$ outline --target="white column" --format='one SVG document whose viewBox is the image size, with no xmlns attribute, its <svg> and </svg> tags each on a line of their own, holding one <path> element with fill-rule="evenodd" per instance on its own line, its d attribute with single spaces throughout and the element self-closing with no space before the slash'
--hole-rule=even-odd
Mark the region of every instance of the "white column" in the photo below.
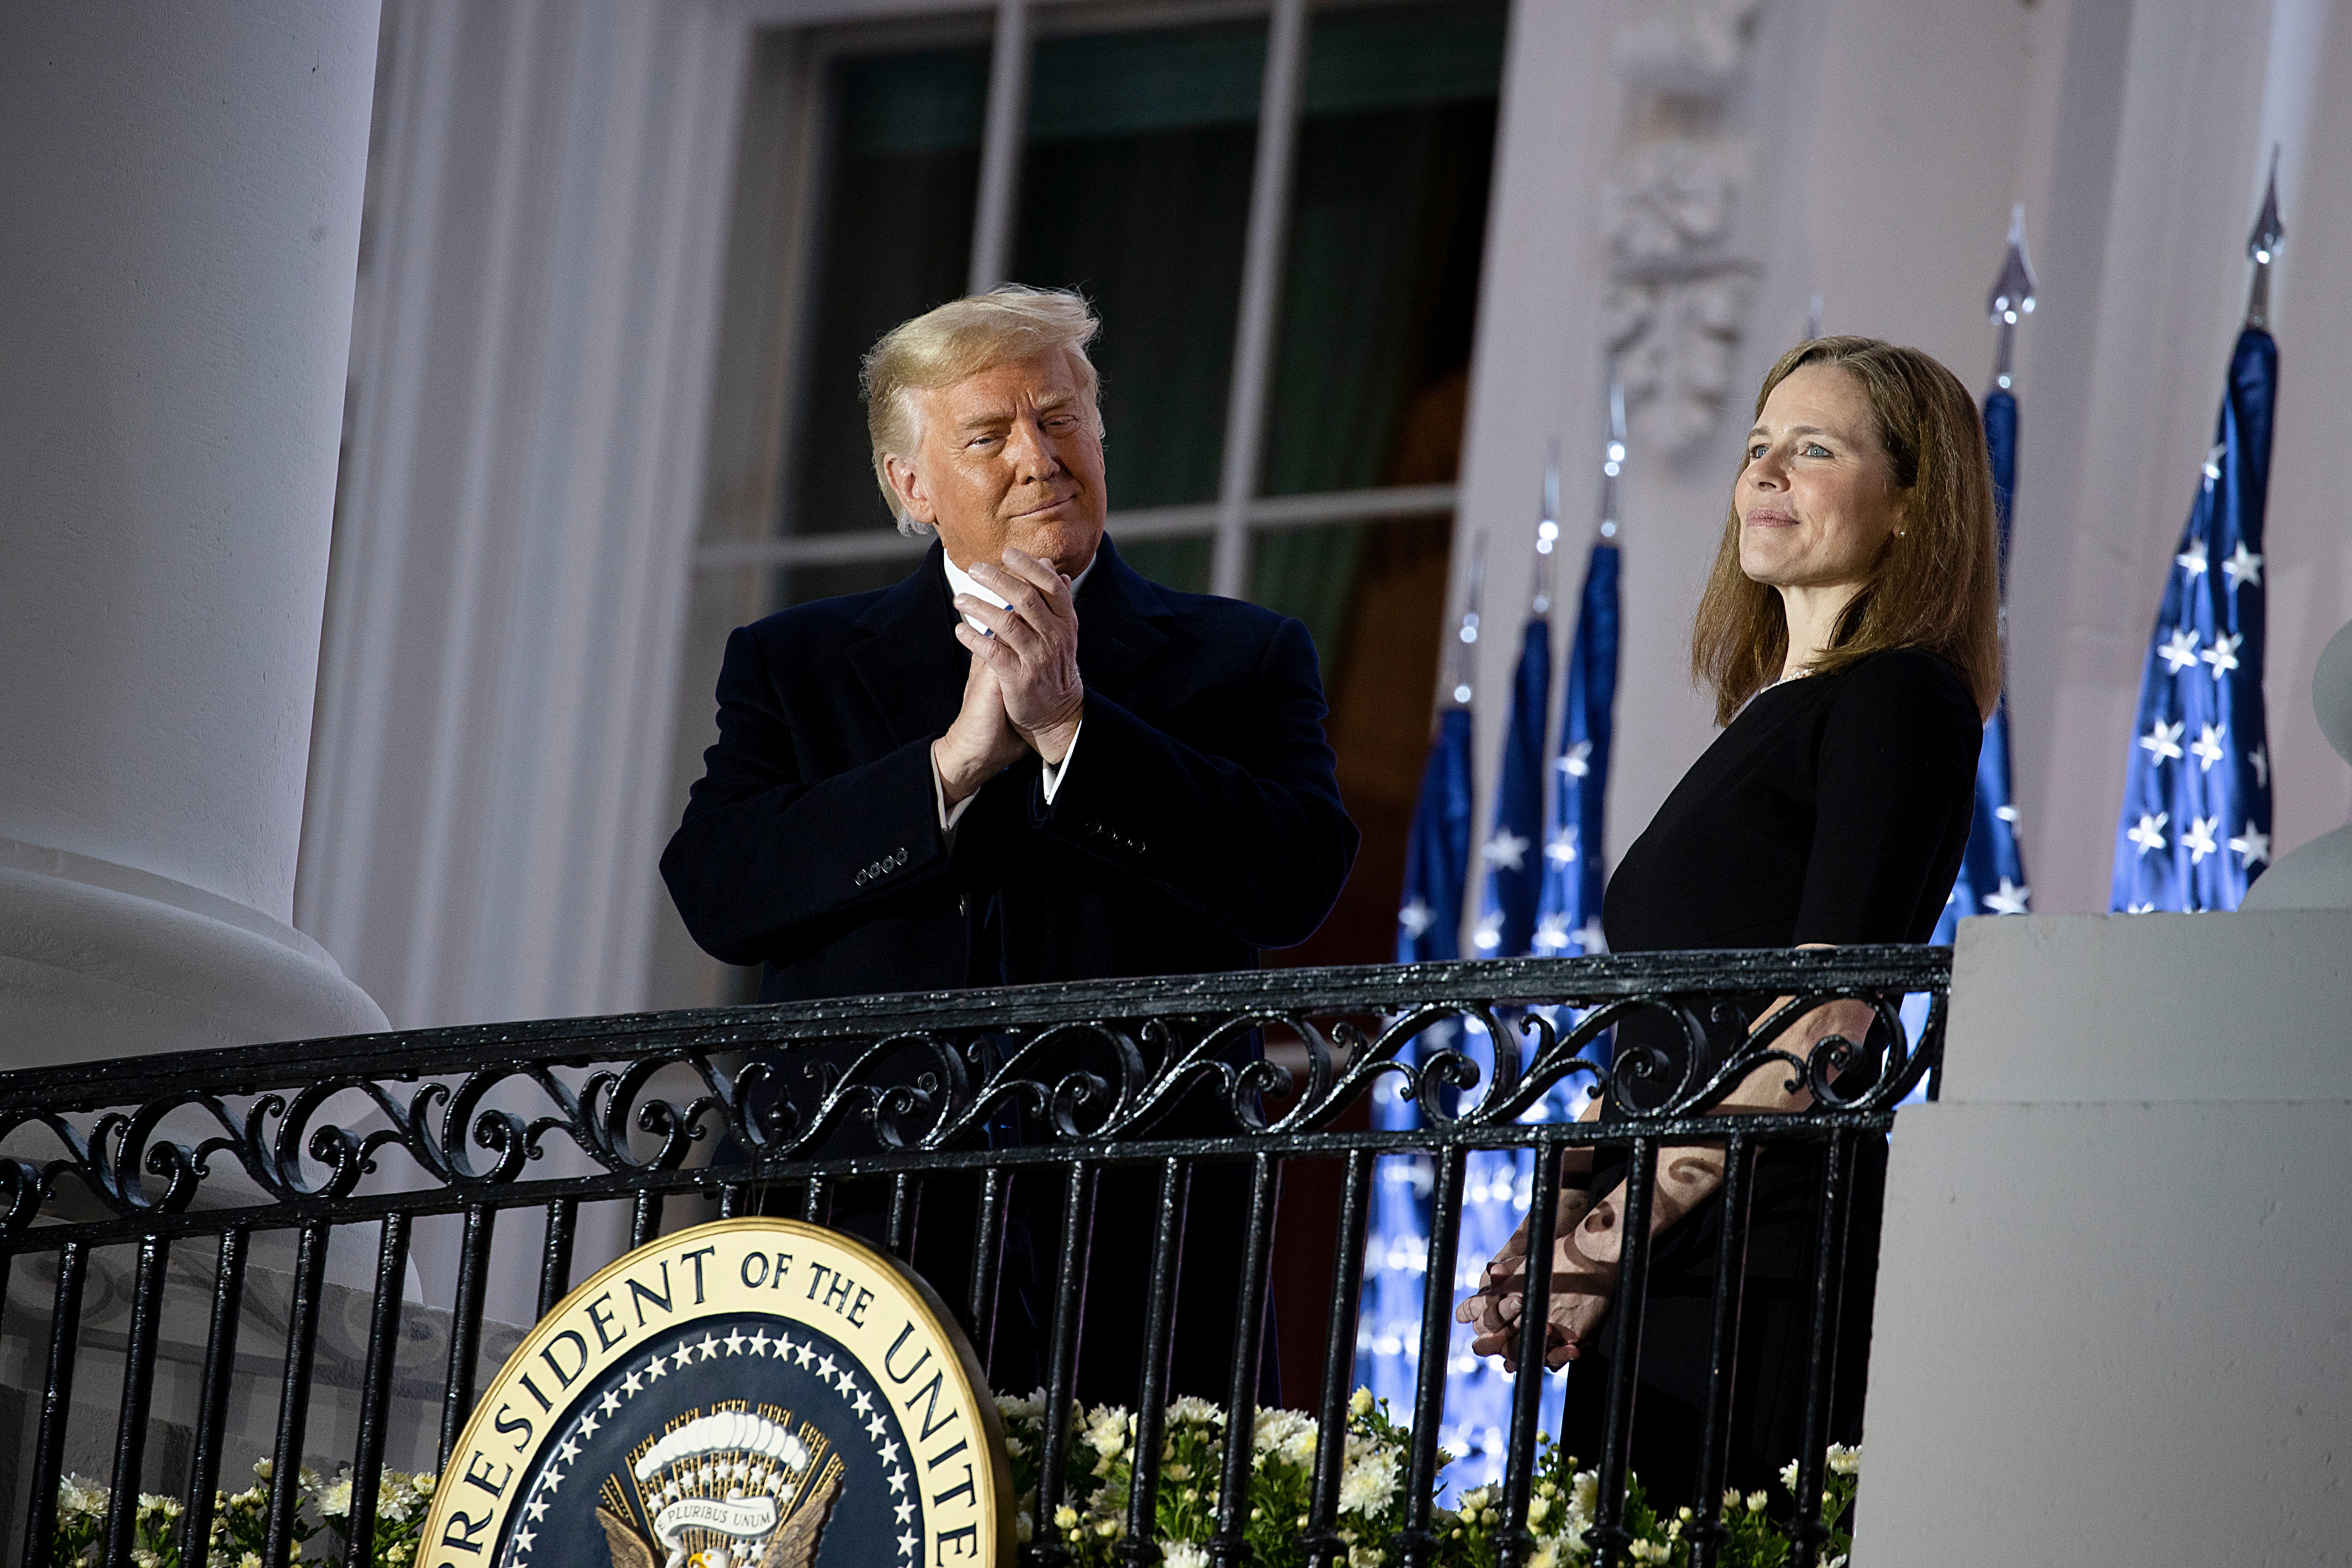
<svg viewBox="0 0 2352 1568">
<path fill-rule="evenodd" d="M 331 518 L 376 47 L 376 5 L 299 0 L 176 0 L 171 5 L 10 7 L 0 20 L 0 1066 L 379 1029 L 383 1016 L 321 949 L 290 926 Z"/>
</svg>

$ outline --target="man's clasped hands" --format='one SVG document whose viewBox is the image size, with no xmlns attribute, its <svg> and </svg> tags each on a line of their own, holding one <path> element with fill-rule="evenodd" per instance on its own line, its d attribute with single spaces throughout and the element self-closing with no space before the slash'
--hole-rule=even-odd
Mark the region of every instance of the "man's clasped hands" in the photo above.
<svg viewBox="0 0 2352 1568">
<path fill-rule="evenodd" d="M 1076 661 L 1078 625 L 1071 583 L 1050 564 L 1009 545 L 998 563 L 977 562 L 968 571 L 972 579 L 1008 601 L 1003 609 L 968 594 L 954 596 L 957 639 L 972 656 L 960 711 L 945 734 L 932 743 L 932 758 L 950 806 L 978 791 L 989 779 L 1032 750 L 1052 765 L 1063 763 L 1084 716 L 1084 690 Z M 969 624 L 974 619 L 990 628 L 985 635 Z"/>
</svg>

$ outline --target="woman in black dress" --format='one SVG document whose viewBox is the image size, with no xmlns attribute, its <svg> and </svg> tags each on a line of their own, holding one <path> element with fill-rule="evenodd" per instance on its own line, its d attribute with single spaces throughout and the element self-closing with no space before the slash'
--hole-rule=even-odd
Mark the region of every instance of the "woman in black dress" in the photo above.
<svg viewBox="0 0 2352 1568">
<path fill-rule="evenodd" d="M 1953 374 L 1927 354 L 1859 337 L 1817 339 L 1785 354 L 1765 379 L 1718 555 L 1696 619 L 1692 671 L 1714 694 L 1723 731 L 1667 799 L 1611 878 L 1602 917 L 1611 951 L 1778 948 L 1926 941 L 1948 899 L 1969 830 L 1978 748 L 2000 687 L 1997 551 L 1986 448 L 1973 400 Z M 1631 1459 L 1654 1502 L 1696 1502 L 1724 1153 L 1718 1146 L 1663 1150 L 1652 1206 L 1653 1248 Z M 1758 1161 L 1728 1454 L 1728 1481 L 1753 1490 L 1798 1453 L 1821 1152 L 1785 1144 Z M 1573 1361 L 1562 1441 L 1588 1464 L 1598 1460 L 1608 1378 L 1602 1321 L 1616 1287 L 1623 1156 L 1577 1151 L 1565 1157 L 1546 1359 L 1554 1368 Z M 1858 1442 L 1885 1145 L 1865 1139 L 1855 1174 L 1832 1411 L 1832 1436 Z M 1482 1355 L 1515 1351 L 1525 1241 L 1515 1237 L 1458 1310 Z M 1802 1110 L 1811 1098 L 1777 1065 L 1753 1073 L 1721 1104 L 1724 1111 Z M 1874 1024 L 1868 1005 L 1849 1000 L 1818 1008 L 1782 1038 L 1791 1049 L 1833 1033 L 1862 1040 Z M 1690 1047 L 1662 1017 L 1622 1024 L 1619 1049 L 1650 1044 L 1678 1058 Z M 1778 999 L 1760 998 L 1717 1023 L 1707 1044 L 1720 1062 Z"/>
</svg>

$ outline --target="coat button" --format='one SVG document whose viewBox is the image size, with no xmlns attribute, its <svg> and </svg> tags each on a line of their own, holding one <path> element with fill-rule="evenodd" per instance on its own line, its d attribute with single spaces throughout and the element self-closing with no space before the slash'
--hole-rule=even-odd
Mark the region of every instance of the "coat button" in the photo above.
<svg viewBox="0 0 2352 1568">
<path fill-rule="evenodd" d="M 861 869 L 855 878 L 856 885 L 862 886 L 867 882 L 868 875 L 866 871 Z"/>
</svg>

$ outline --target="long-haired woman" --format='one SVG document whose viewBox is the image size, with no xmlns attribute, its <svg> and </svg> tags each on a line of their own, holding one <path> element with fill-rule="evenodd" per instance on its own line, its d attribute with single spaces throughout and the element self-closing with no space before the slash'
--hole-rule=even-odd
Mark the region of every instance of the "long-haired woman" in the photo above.
<svg viewBox="0 0 2352 1568">
<path fill-rule="evenodd" d="M 1603 926 L 1612 952 L 1809 947 L 1926 941 L 1948 897 L 1970 827 L 1977 753 L 2000 685 L 1997 543 L 1986 450 L 1975 403 L 1952 373 L 1922 352 L 1859 337 L 1829 337 L 1795 347 L 1764 378 L 1714 570 L 1698 606 L 1692 641 L 1693 677 L 1712 692 L 1722 732 L 1675 789 L 1613 873 L 1604 900 Z M 1695 1503 L 1720 1220 L 1721 1146 L 1663 1150 L 1652 1205 L 1652 1250 L 1631 1461 L 1654 1500 Z M 1756 1173 L 1727 1455 L 1730 1485 L 1756 1489 L 1798 1452 L 1808 1363 L 1807 1330 L 1822 1155 L 1818 1146 L 1780 1143 L 1761 1155 Z M 1566 1156 L 1548 1331 L 1549 1365 L 1573 1363 L 1562 1440 L 1587 1463 L 1598 1461 L 1607 1373 L 1601 1323 L 1615 1294 L 1622 1218 L 1622 1154 L 1576 1151 Z M 1831 1412 L 1832 1438 L 1858 1439 L 1885 1149 L 1866 1139 L 1855 1172 Z M 1458 1310 L 1482 1355 L 1516 1352 L 1525 1241 L 1515 1237 Z M 1811 1099 L 1777 1063 L 1750 1074 L 1720 1106 L 1726 1112 L 1801 1111 Z M 1874 1024 L 1866 1004 L 1840 1001 L 1811 1013 L 1778 1042 L 1790 1049 L 1833 1033 L 1861 1041 Z M 1688 1055 L 1684 1033 L 1661 1017 L 1634 1017 L 1619 1027 L 1619 1047 Z M 1773 998 L 1719 1012 L 1706 1046 L 1718 1063 L 1731 1055 Z"/>
</svg>

